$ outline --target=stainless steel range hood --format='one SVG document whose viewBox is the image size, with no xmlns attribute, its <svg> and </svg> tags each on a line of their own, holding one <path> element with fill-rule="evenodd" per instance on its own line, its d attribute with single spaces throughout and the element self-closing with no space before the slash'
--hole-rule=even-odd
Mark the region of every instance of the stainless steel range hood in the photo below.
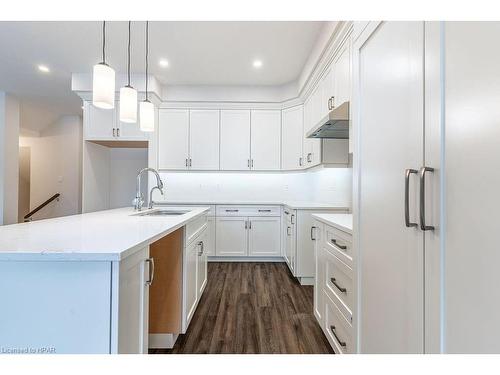
<svg viewBox="0 0 500 375">
<path fill-rule="evenodd" d="M 306 135 L 307 138 L 318 138 L 341 139 L 349 139 L 349 102 L 345 102 L 330 111 L 328 115 L 321 120 L 318 125 L 311 129 Z"/>
</svg>

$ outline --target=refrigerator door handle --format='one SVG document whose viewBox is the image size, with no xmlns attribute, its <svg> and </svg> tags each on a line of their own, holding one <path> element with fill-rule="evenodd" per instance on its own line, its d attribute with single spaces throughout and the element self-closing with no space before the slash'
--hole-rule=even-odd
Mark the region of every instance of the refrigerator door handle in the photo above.
<svg viewBox="0 0 500 375">
<path fill-rule="evenodd" d="M 425 173 L 428 172 L 434 172 L 434 168 L 424 166 L 420 170 L 420 226 L 422 231 L 433 230 L 436 228 L 434 226 L 426 225 L 425 218 Z"/>
<path fill-rule="evenodd" d="M 418 225 L 419 224 L 410 222 L 409 205 L 409 182 L 411 174 L 417 174 L 418 172 L 417 170 L 413 169 L 406 169 L 405 174 L 405 200 L 404 204 L 405 210 L 405 223 L 406 227 L 418 227 Z"/>
</svg>

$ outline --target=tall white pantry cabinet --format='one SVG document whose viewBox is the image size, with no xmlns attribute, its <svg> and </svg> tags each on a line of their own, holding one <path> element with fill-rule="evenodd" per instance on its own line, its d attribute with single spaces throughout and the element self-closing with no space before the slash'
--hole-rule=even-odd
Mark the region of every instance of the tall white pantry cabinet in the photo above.
<svg viewBox="0 0 500 375">
<path fill-rule="evenodd" d="M 362 26 L 354 41 L 354 96 L 357 110 L 354 115 L 354 246 L 358 252 L 358 298 L 357 351 L 363 353 L 479 353 L 500 352 L 498 312 L 500 308 L 499 274 L 500 254 L 497 243 L 500 175 L 497 171 L 500 158 L 500 73 L 500 50 L 494 47 L 500 34 L 500 22 L 373 22 Z"/>
</svg>

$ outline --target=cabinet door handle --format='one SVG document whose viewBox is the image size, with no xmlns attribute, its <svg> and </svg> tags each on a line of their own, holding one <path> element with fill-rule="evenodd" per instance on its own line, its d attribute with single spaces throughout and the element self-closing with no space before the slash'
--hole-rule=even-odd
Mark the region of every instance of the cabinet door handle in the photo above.
<svg viewBox="0 0 500 375">
<path fill-rule="evenodd" d="M 155 272 L 154 263 L 154 258 L 149 258 L 144 261 L 148 264 L 148 270 L 149 276 L 148 274 L 148 279 L 145 284 L 149 286 L 152 285 L 154 278 L 154 270 Z"/>
<path fill-rule="evenodd" d="M 308 153 L 307 156 L 307 162 L 310 163 L 311 161 L 311 159 L 312 153 Z"/>
<path fill-rule="evenodd" d="M 420 170 L 420 226 L 422 231 L 433 230 L 436 228 L 433 226 L 426 225 L 425 218 L 425 173 L 428 172 L 434 172 L 434 168 L 424 166 Z"/>
<path fill-rule="evenodd" d="M 291 214 L 289 212 L 285 210 L 284 213 L 287 215 Z"/>
<path fill-rule="evenodd" d="M 296 214 L 292 214 L 290 220 L 291 220 L 291 224 L 295 224 L 295 219 L 294 221 L 295 215 Z"/>
<path fill-rule="evenodd" d="M 301 157 L 299 157 L 299 166 L 302 166 L 303 164 L 303 158 Z"/>
<path fill-rule="evenodd" d="M 332 325 L 331 324 L 330 328 L 336 340 L 339 344 L 342 347 L 346 347 L 346 342 L 340 340 L 336 333 L 336 327 Z"/>
<path fill-rule="evenodd" d="M 255 160 L 251 159 L 251 168 L 255 167 L 254 166 L 254 161 Z"/>
<path fill-rule="evenodd" d="M 271 209 L 258 209 L 258 212 L 271 212 Z"/>
<path fill-rule="evenodd" d="M 291 236 L 291 227 L 289 226 L 287 226 L 287 236 Z"/>
<path fill-rule="evenodd" d="M 317 238 L 313 236 L 314 232 L 314 230 L 317 228 L 314 226 L 312 226 L 310 232 L 310 237 L 312 241 L 315 241 L 316 239 Z"/>
<path fill-rule="evenodd" d="M 249 222 L 245 221 L 245 229 L 248 229 L 248 223 Z"/>
<path fill-rule="evenodd" d="M 200 247 L 200 251 L 198 252 L 198 256 L 202 256 L 204 251 L 204 243 L 205 242 L 201 241 L 196 244 Z"/>
<path fill-rule="evenodd" d="M 347 246 L 345 245 L 341 245 L 338 243 L 336 239 L 331 239 L 331 243 L 335 245 L 337 247 L 342 250 L 346 250 L 347 248 Z"/>
<path fill-rule="evenodd" d="M 249 229 L 252 229 L 252 221 L 249 220 L 248 222 L 249 224 Z"/>
<path fill-rule="evenodd" d="M 186 157 L 185 162 L 185 166 L 188 167 L 188 160 Z"/>
<path fill-rule="evenodd" d="M 120 137 L 120 130 L 118 127 L 116 130 L 117 137 Z"/>
<path fill-rule="evenodd" d="M 331 99 L 331 108 L 333 111 L 334 107 L 334 98 L 336 97 L 332 96 Z"/>
<path fill-rule="evenodd" d="M 405 174 L 405 199 L 404 203 L 405 209 L 405 223 L 406 227 L 418 227 L 418 225 L 419 224 L 410 222 L 409 207 L 409 185 L 410 175 L 413 174 L 417 174 L 418 172 L 417 170 L 413 169 L 406 169 Z"/>
<path fill-rule="evenodd" d="M 192 160 L 193 159 L 189 158 L 189 167 L 192 167 Z"/>
<path fill-rule="evenodd" d="M 227 209 L 224 211 L 229 212 L 237 212 L 240 210 L 236 209 Z"/>
<path fill-rule="evenodd" d="M 247 167 L 250 168 L 250 159 L 248 159 L 247 162 Z"/>
<path fill-rule="evenodd" d="M 335 278 L 331 278 L 331 281 L 334 286 L 340 291 L 343 293 L 347 293 L 347 289 L 343 287 L 342 287 L 337 283 Z"/>
<path fill-rule="evenodd" d="M 331 110 L 332 109 L 331 106 L 331 100 L 332 100 L 331 96 L 328 100 L 328 109 Z"/>
<path fill-rule="evenodd" d="M 113 137 L 115 137 L 116 136 L 115 129 L 114 127 L 113 129 Z"/>
</svg>

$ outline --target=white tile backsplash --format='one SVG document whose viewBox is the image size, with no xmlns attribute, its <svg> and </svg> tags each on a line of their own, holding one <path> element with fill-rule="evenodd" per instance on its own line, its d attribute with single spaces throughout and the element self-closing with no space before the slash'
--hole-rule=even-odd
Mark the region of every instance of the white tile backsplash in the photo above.
<svg viewBox="0 0 500 375">
<path fill-rule="evenodd" d="M 256 172 L 252 173 L 238 172 L 161 172 L 166 189 L 163 199 L 175 201 L 205 201 L 286 201 L 306 201 L 326 203 L 351 207 L 352 195 L 352 168 L 321 168 L 308 171 L 281 173 Z M 158 195 L 157 200 L 162 198 Z"/>
</svg>

